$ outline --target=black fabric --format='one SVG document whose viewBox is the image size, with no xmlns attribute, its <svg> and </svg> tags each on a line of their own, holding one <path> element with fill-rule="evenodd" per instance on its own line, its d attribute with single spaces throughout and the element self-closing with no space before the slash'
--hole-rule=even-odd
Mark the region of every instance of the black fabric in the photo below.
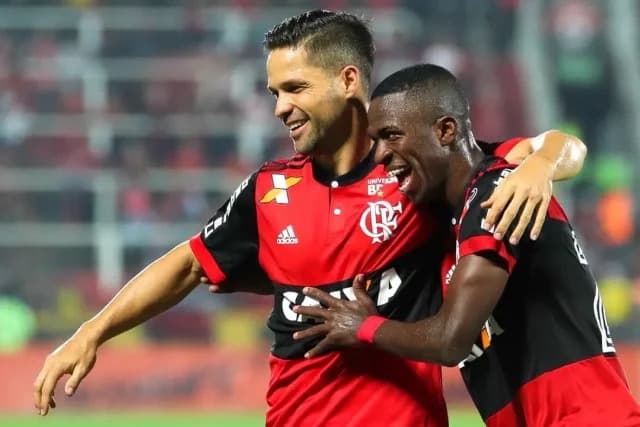
<svg viewBox="0 0 640 427">
<path fill-rule="evenodd" d="M 220 268 L 227 277 L 242 269 L 258 267 L 258 236 L 255 199 L 255 192 L 257 172 L 242 182 L 232 195 L 218 210 L 201 232 L 202 239 Z"/>
<path fill-rule="evenodd" d="M 367 280 L 372 280 L 367 291 L 376 304 L 379 312 L 382 316 L 396 320 L 415 321 L 435 314 L 441 305 L 442 299 L 439 268 L 442 257 L 443 244 L 432 242 L 396 260 L 378 271 L 367 275 Z M 318 343 L 319 339 L 297 341 L 292 338 L 293 333 L 307 328 L 313 324 L 313 320 L 307 320 L 291 311 L 293 306 L 303 304 L 306 297 L 302 293 L 302 286 L 296 285 L 274 283 L 275 305 L 268 322 L 269 328 L 276 334 L 272 352 L 275 356 L 287 359 L 300 358 Z M 350 292 L 353 279 L 316 287 L 343 299 L 354 296 Z M 381 285 L 384 289 L 381 296 Z"/>
</svg>

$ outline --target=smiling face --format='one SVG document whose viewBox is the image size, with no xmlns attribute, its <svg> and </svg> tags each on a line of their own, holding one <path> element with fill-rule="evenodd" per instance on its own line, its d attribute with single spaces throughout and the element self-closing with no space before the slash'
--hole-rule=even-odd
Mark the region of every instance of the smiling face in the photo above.
<svg viewBox="0 0 640 427">
<path fill-rule="evenodd" d="M 308 63 L 306 50 L 302 47 L 273 49 L 269 54 L 267 61 L 268 89 L 276 99 L 275 114 L 290 130 L 289 134 L 298 153 L 309 154 L 329 149 L 330 144 L 345 138 L 342 134 L 350 130 L 348 124 L 348 97 L 341 84 L 341 74 L 331 72 Z"/>
<path fill-rule="evenodd" d="M 369 134 L 373 140 L 377 142 L 376 162 L 383 164 L 389 174 L 398 178 L 400 188 L 414 203 L 419 204 L 443 197 L 450 149 L 441 144 L 439 128 L 441 121 L 428 111 L 420 111 L 418 103 L 404 92 L 399 92 L 378 97 L 372 100 L 369 109 Z"/>
</svg>

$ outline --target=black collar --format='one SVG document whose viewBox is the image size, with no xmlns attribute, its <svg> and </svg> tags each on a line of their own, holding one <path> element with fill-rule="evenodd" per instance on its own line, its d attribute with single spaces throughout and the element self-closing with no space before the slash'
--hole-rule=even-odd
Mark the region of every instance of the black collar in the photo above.
<svg viewBox="0 0 640 427">
<path fill-rule="evenodd" d="M 320 183 L 329 187 L 333 181 L 337 181 L 339 186 L 345 186 L 360 181 L 365 177 L 376 167 L 375 158 L 375 146 L 373 146 L 370 151 L 364 159 L 358 163 L 355 167 L 345 174 L 336 176 L 323 169 L 316 164 L 312 163 L 313 174 L 315 179 Z"/>
</svg>

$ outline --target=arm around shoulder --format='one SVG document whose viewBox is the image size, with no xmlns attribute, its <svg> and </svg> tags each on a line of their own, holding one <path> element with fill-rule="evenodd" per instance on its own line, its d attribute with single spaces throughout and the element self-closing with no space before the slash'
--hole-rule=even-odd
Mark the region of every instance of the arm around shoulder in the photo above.
<svg viewBox="0 0 640 427">
<path fill-rule="evenodd" d="M 582 169 L 587 153 L 587 148 L 583 141 L 575 136 L 556 130 L 548 130 L 534 137 L 524 139 L 517 144 L 513 148 L 504 158 L 512 164 L 519 164 L 529 157 L 534 157 L 546 161 L 551 169 L 552 178 L 556 181 L 568 179 L 575 177 Z"/>
</svg>

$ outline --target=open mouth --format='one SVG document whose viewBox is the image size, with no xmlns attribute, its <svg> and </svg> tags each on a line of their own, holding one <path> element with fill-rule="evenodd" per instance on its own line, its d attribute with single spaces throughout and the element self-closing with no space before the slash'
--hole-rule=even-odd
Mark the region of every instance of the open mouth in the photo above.
<svg viewBox="0 0 640 427">
<path fill-rule="evenodd" d="M 401 192 L 405 193 L 409 186 L 411 181 L 411 176 L 412 169 L 407 166 L 400 166 L 398 167 L 394 167 L 388 170 L 387 173 L 389 177 L 394 177 L 398 180 L 399 186 Z"/>
<path fill-rule="evenodd" d="M 295 139 L 299 137 L 304 131 L 308 122 L 308 120 L 304 120 L 302 121 L 298 121 L 288 125 L 290 131 L 289 133 L 291 138 Z"/>
</svg>

